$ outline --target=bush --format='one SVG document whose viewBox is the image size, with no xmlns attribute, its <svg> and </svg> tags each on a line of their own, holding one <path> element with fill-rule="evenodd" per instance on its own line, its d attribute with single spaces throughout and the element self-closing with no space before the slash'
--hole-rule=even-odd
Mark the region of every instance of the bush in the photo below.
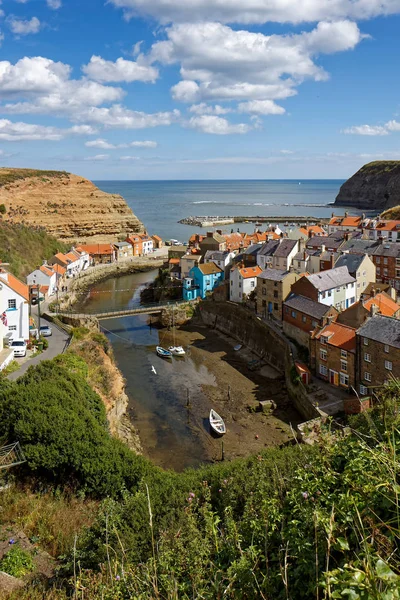
<svg viewBox="0 0 400 600">
<path fill-rule="evenodd" d="M 12 546 L 0 562 L 0 570 L 14 577 L 20 578 L 28 573 L 33 571 L 35 567 L 31 554 L 17 546 Z"/>
<path fill-rule="evenodd" d="M 6 208 L 4 204 L 0 204 L 0 213 L 1 215 L 6 214 L 7 210 L 6 212 Z"/>
</svg>

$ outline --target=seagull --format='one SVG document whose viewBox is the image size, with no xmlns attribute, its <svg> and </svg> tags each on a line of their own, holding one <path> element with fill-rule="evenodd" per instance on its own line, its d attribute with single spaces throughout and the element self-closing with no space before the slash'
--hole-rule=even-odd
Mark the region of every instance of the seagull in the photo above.
<svg viewBox="0 0 400 600">
<path fill-rule="evenodd" d="M 154 374 L 157 374 L 155 367 L 152 365 L 151 369 Z"/>
</svg>

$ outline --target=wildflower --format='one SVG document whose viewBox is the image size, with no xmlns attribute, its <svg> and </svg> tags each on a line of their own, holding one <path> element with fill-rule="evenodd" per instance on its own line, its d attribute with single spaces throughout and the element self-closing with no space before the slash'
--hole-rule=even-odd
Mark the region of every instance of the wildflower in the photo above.
<svg viewBox="0 0 400 600">
<path fill-rule="evenodd" d="M 319 496 L 321 495 L 321 491 L 319 490 L 315 493 Z"/>
<path fill-rule="evenodd" d="M 15 541 L 12 537 L 9 541 L 10 546 L 11 545 L 15 544 Z"/>
<path fill-rule="evenodd" d="M 192 497 L 189 497 L 188 500 L 189 503 L 191 503 L 193 499 Z"/>
<path fill-rule="evenodd" d="M 223 483 L 226 485 L 228 482 L 228 480 L 226 479 L 224 479 Z"/>
<path fill-rule="evenodd" d="M 308 492 L 302 492 L 302 495 L 304 499 L 308 499 Z"/>
<path fill-rule="evenodd" d="M 218 492 L 221 493 L 222 493 L 222 489 L 219 489 Z"/>
<path fill-rule="evenodd" d="M 189 497 L 194 498 L 195 496 L 196 495 L 192 492 L 190 492 L 189 495 Z"/>
<path fill-rule="evenodd" d="M 116 577 L 117 582 L 118 581 L 120 580 L 120 576 L 118 574 Z"/>
</svg>

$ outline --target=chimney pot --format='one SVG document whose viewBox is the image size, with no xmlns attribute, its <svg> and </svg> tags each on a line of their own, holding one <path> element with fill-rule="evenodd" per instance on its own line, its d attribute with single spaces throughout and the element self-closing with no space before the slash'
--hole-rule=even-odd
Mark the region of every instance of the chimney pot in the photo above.
<svg viewBox="0 0 400 600">
<path fill-rule="evenodd" d="M 374 303 L 373 302 L 370 309 L 370 313 L 371 317 L 375 316 L 379 311 L 379 307 Z"/>
<path fill-rule="evenodd" d="M 213 236 L 213 232 L 212 231 L 208 231 L 207 233 L 207 237 L 210 238 L 214 237 Z"/>
</svg>

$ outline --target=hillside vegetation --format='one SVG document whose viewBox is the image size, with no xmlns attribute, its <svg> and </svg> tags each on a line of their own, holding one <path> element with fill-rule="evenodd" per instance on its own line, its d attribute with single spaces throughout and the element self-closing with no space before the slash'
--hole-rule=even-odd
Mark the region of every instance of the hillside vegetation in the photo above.
<svg viewBox="0 0 400 600">
<path fill-rule="evenodd" d="M 399 512 L 400 386 L 394 382 L 383 388 L 377 409 L 353 419 L 347 428 L 326 426 L 318 447 L 297 445 L 280 449 L 268 449 L 256 456 L 227 463 L 223 462 L 179 474 L 160 470 L 109 436 L 102 399 L 88 386 L 88 365 L 72 353 L 32 368 L 17 383 L 0 382 L 0 440 L 20 439 L 28 462 L 13 473 L 20 485 L 0 494 L 0 524 L 12 531 L 15 526 L 26 528 L 31 538 L 59 555 L 59 579 L 51 583 L 35 583 L 11 597 L 15 600 L 66 600 L 67 596 L 82 600 L 185 600 L 194 599 L 293 600 L 328 599 L 399 600 L 400 578 L 400 516 Z M 58 538 L 52 542 L 46 528 Z M 70 522 L 76 512 L 82 517 Z M 53 514 L 59 518 L 58 530 Z"/>
<path fill-rule="evenodd" d="M 399 220 L 400 218 L 400 205 L 387 210 L 383 212 L 380 216 L 383 219 L 390 219 Z"/>
<path fill-rule="evenodd" d="M 19 180 L 32 178 L 37 177 L 41 178 L 45 181 L 52 178 L 57 178 L 61 179 L 67 177 L 69 174 L 65 171 L 39 170 L 32 169 L 14 168 L 0 168 L 0 187 L 2 187 L 13 183 Z"/>
<path fill-rule="evenodd" d="M 68 245 L 47 234 L 45 230 L 38 228 L 29 227 L 22 224 L 12 224 L 4 221 L 0 221 L 0 260 L 4 263 L 9 263 L 9 270 L 18 277 L 23 278 L 43 263 L 43 259 L 48 259 L 56 253 L 67 251 Z"/>
</svg>

